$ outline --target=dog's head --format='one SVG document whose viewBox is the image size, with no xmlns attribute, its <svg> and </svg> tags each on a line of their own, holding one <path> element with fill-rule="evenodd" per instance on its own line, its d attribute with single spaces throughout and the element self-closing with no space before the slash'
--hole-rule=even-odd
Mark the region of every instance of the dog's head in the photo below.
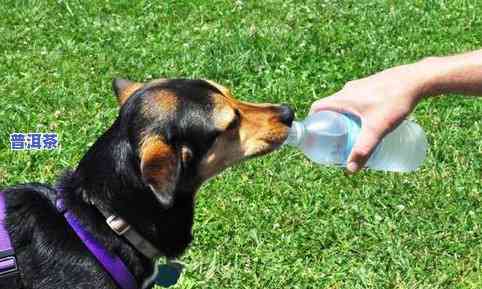
<svg viewBox="0 0 482 289">
<path fill-rule="evenodd" d="M 128 129 L 130 140 L 137 151 L 142 179 L 152 190 L 159 201 L 165 206 L 171 205 L 176 191 L 180 189 L 186 190 L 195 189 L 204 181 L 216 175 L 226 168 L 244 159 L 269 153 L 279 147 L 287 137 L 288 128 L 293 120 L 293 112 L 289 107 L 280 105 L 247 103 L 235 99 L 225 87 L 211 81 L 202 80 L 164 79 L 143 83 L 117 79 L 113 81 L 114 90 L 121 106 L 120 119 Z"/>
</svg>

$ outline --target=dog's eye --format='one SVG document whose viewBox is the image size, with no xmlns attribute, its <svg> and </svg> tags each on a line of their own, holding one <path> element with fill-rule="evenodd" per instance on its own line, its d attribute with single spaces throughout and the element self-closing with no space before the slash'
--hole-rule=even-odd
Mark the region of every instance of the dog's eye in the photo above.
<svg viewBox="0 0 482 289">
<path fill-rule="evenodd" d="M 239 126 L 241 117 L 239 110 L 235 109 L 235 116 L 228 126 L 227 126 L 226 130 L 231 130 L 237 128 Z"/>
</svg>

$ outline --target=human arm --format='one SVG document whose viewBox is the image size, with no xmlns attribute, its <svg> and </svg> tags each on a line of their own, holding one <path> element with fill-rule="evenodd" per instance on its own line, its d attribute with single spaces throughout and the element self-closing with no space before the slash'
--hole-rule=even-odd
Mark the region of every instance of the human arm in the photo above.
<svg viewBox="0 0 482 289">
<path fill-rule="evenodd" d="M 357 140 L 347 161 L 347 169 L 351 172 L 359 171 L 364 165 L 379 142 L 384 136 L 395 128 L 415 107 L 419 101 L 425 97 L 453 93 L 459 93 L 469 95 L 482 95 L 482 49 L 468 53 L 445 57 L 430 57 L 415 63 L 394 67 L 364 78 L 348 82 L 343 89 L 332 95 L 317 101 L 312 104 L 310 113 L 322 110 L 331 110 L 350 113 L 360 117 L 362 124 L 360 135 Z"/>
</svg>

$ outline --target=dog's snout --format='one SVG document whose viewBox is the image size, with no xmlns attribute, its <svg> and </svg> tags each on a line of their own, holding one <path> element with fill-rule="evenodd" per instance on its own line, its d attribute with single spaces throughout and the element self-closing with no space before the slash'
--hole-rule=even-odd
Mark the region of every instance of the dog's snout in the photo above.
<svg viewBox="0 0 482 289">
<path fill-rule="evenodd" d="M 287 126 L 291 126 L 292 123 L 294 119 L 294 111 L 287 105 L 281 105 L 279 108 L 280 119 L 282 123 L 286 124 Z"/>
</svg>

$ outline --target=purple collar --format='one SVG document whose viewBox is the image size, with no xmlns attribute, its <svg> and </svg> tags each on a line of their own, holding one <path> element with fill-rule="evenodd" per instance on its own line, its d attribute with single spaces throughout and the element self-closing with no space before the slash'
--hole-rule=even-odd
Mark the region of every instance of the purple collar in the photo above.
<svg viewBox="0 0 482 289">
<path fill-rule="evenodd" d="M 63 199 L 59 198 L 56 203 L 57 208 L 64 216 L 70 226 L 88 249 L 95 257 L 103 268 L 107 271 L 118 286 L 123 289 L 138 289 L 137 284 L 135 279 L 122 260 L 117 256 L 110 253 L 102 244 L 97 241 L 93 235 L 86 230 L 84 228 L 72 212 L 65 209 Z"/>
</svg>

